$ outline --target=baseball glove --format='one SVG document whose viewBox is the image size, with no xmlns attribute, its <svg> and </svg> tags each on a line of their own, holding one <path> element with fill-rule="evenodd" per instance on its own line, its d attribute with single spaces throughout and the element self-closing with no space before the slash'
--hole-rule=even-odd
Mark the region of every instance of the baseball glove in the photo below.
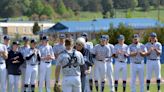
<svg viewBox="0 0 164 92">
<path fill-rule="evenodd" d="M 55 82 L 54 88 L 54 92 L 62 92 L 61 85 L 59 85 L 56 83 Z"/>
</svg>

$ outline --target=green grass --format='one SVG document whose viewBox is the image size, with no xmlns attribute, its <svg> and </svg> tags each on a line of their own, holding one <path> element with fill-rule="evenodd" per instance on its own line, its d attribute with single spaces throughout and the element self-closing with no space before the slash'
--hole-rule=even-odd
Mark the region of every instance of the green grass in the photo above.
<svg viewBox="0 0 164 92">
<path fill-rule="evenodd" d="M 59 21 L 68 20 L 81 20 L 79 21 L 83 20 L 81 21 L 86 20 L 92 20 L 97 18 L 101 18 L 103 17 L 101 13 L 102 12 L 79 12 L 79 15 L 78 16 L 74 16 L 67 18 L 62 18 L 54 19 L 55 22 Z M 152 9 L 148 11 L 144 12 L 145 11 L 140 11 L 139 7 L 138 9 L 137 7 L 135 10 L 130 13 L 132 19 L 133 18 L 149 18 L 158 19 L 158 11 L 154 9 Z M 115 12 L 116 15 L 113 17 L 118 18 L 124 18 L 126 17 L 126 13 L 125 10 L 116 10 L 116 14 Z M 163 18 L 164 12 L 164 7 L 161 7 L 160 12 L 160 21 L 164 23 L 164 16 Z"/>
<path fill-rule="evenodd" d="M 157 91 L 157 87 L 155 83 L 153 83 L 152 85 L 151 83 L 150 90 L 152 92 L 156 92 Z M 53 64 L 52 69 L 51 79 L 54 79 L 54 73 L 55 67 Z M 164 69 L 164 64 L 162 64 L 161 67 L 162 78 L 164 79 L 164 71 L 163 73 Z M 130 92 L 130 84 L 128 81 L 127 86 L 127 91 L 125 92 Z M 118 92 L 122 92 L 122 87 L 121 82 L 118 89 Z M 130 65 L 128 65 L 128 78 L 130 78 Z M 104 92 L 109 92 L 109 87 L 110 86 L 106 85 L 105 90 Z M 163 88 L 164 84 L 163 82 L 161 85 L 161 92 L 164 92 L 164 86 Z M 136 86 L 137 92 L 139 92 L 139 85 L 137 82 L 137 88 Z M 95 90 L 94 88 L 94 92 L 97 92 Z M 145 74 L 146 76 L 146 71 Z M 146 68 L 146 66 L 144 67 Z M 145 70 L 146 70 L 147 69 L 145 69 Z M 153 76 L 154 78 L 154 75 Z M 120 81 L 121 81 L 121 80 L 120 79 Z M 146 89 L 146 86 L 145 87 Z M 36 88 L 36 90 L 37 90 L 37 89 Z M 52 89 L 52 91 L 53 91 L 53 90 Z"/>
</svg>

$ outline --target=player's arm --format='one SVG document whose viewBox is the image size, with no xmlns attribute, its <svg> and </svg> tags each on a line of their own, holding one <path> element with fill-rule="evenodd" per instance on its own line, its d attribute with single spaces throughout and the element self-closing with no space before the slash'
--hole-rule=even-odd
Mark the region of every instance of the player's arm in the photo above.
<svg viewBox="0 0 164 92">
<path fill-rule="evenodd" d="M 147 49 L 144 45 L 141 47 L 141 51 L 139 52 L 141 56 L 145 57 L 147 54 Z"/>
<path fill-rule="evenodd" d="M 160 56 L 162 52 L 162 47 L 160 43 L 159 48 L 155 48 L 155 50 L 158 56 Z"/>
<path fill-rule="evenodd" d="M 4 46 L 4 51 L 0 52 L 0 55 L 5 59 L 9 58 L 8 57 L 8 52 L 6 46 Z"/>
</svg>

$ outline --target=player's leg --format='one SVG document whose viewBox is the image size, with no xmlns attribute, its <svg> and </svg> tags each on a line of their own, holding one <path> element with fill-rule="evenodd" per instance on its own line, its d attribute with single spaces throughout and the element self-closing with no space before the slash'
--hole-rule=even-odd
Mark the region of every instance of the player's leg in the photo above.
<svg viewBox="0 0 164 92">
<path fill-rule="evenodd" d="M 93 80 L 94 70 L 94 66 L 92 66 L 91 71 L 91 73 L 89 75 L 89 88 L 91 92 L 92 92 L 93 88 Z"/>
<path fill-rule="evenodd" d="M 72 92 L 82 92 L 81 87 L 80 77 L 78 76 L 79 77 L 75 77 L 74 80 L 72 90 Z"/>
<path fill-rule="evenodd" d="M 31 92 L 34 92 L 35 90 L 35 86 L 36 80 L 38 73 L 38 68 L 36 67 L 34 68 L 33 69 L 31 77 L 31 83 L 30 81 L 31 87 Z"/>
<path fill-rule="evenodd" d="M 14 75 L 14 92 L 18 92 L 19 88 L 18 85 L 19 87 L 19 82 L 20 76 Z"/>
<path fill-rule="evenodd" d="M 8 88 L 9 92 L 13 92 L 12 91 L 14 84 L 14 76 L 13 75 L 9 75 L 9 87 Z"/>
<path fill-rule="evenodd" d="M 95 85 L 96 91 L 98 92 L 99 88 L 99 84 L 98 81 L 100 78 L 99 66 L 99 62 L 101 61 L 97 61 L 95 62 L 94 73 Z"/>
<path fill-rule="evenodd" d="M 109 83 L 110 89 L 111 92 L 114 92 L 114 84 L 113 71 L 113 63 L 111 62 L 107 62 L 107 74 Z"/>
<path fill-rule="evenodd" d="M 106 75 L 107 71 L 107 67 L 106 62 L 101 62 L 100 73 L 101 87 L 101 92 L 104 92 L 105 84 Z"/>
<path fill-rule="evenodd" d="M 1 83 L 1 89 L 2 91 L 0 92 L 6 92 L 6 67 L 4 63 L 2 68 L 1 66 L 1 75 L 0 73 L 1 79 L 0 77 Z"/>
<path fill-rule="evenodd" d="M 146 83 L 147 87 L 146 88 L 148 92 L 150 88 L 150 84 L 152 75 L 153 67 L 154 63 L 151 61 L 147 60 L 146 69 Z"/>
<path fill-rule="evenodd" d="M 51 74 L 51 65 L 49 65 L 47 66 L 46 75 L 46 82 L 45 80 L 46 84 L 46 92 L 50 92 L 51 91 L 50 84 L 51 76 L 50 78 Z"/>
<path fill-rule="evenodd" d="M 22 64 L 24 65 L 21 65 L 20 70 L 21 68 L 21 92 L 25 91 L 24 90 L 24 87 L 25 77 L 26 65 Z"/>
<path fill-rule="evenodd" d="M 32 66 L 31 68 L 28 64 L 26 69 L 25 76 L 26 74 L 25 78 L 24 91 L 24 92 L 28 92 L 29 91 L 29 87 L 31 75 L 32 73 L 32 68 L 31 70 Z"/>
<path fill-rule="evenodd" d="M 144 92 L 144 65 L 143 63 L 138 71 L 139 78 L 140 84 L 140 92 Z"/>
<path fill-rule="evenodd" d="M 160 91 L 160 87 L 161 79 L 161 64 L 159 59 L 158 61 L 154 61 L 155 63 L 154 67 L 155 65 L 154 70 L 155 68 L 154 72 L 155 70 L 155 74 L 157 81 L 156 79 L 157 85 L 157 90 Z"/>
<path fill-rule="evenodd" d="M 123 88 L 123 92 L 126 92 L 126 86 L 127 74 L 127 64 L 126 63 L 122 65 L 122 76 L 123 84 L 122 82 Z"/>
<path fill-rule="evenodd" d="M 117 92 L 118 88 L 118 82 L 119 78 L 120 66 L 118 62 L 115 62 L 114 71 L 114 77 L 115 81 L 114 84 L 115 88 L 115 92 Z M 106 75 L 109 76 L 111 75 Z"/>
<path fill-rule="evenodd" d="M 40 65 L 40 70 L 39 68 L 40 72 L 39 75 L 40 73 L 39 78 L 39 92 L 43 92 L 43 84 L 45 79 L 46 71 L 45 63 L 43 62 L 41 62 Z"/>
<path fill-rule="evenodd" d="M 136 83 L 135 85 L 136 81 L 136 78 L 137 74 L 136 69 L 137 71 L 137 66 L 134 66 L 137 64 L 131 64 L 130 67 L 131 65 L 130 69 L 131 81 L 130 82 L 131 92 L 136 92 Z"/>
<path fill-rule="evenodd" d="M 73 87 L 72 86 L 72 80 L 69 80 L 71 79 L 67 77 L 63 77 L 62 82 L 62 92 L 72 92 Z M 81 88 L 80 87 L 80 89 L 81 89 Z"/>
</svg>

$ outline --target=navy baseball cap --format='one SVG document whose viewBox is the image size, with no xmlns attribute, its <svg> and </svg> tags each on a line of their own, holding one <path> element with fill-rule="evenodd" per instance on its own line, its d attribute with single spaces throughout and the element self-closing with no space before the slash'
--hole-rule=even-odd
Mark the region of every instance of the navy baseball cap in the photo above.
<svg viewBox="0 0 164 92">
<path fill-rule="evenodd" d="M 11 44 L 16 45 L 20 45 L 19 42 L 20 41 L 15 41 Z"/>
<path fill-rule="evenodd" d="M 107 40 L 109 40 L 109 35 L 105 35 Z"/>
<path fill-rule="evenodd" d="M 25 36 L 23 37 L 23 41 L 29 41 L 29 38 Z"/>
<path fill-rule="evenodd" d="M 85 32 L 84 32 L 80 35 L 86 37 L 89 35 Z"/>
<path fill-rule="evenodd" d="M 124 35 L 119 35 L 117 38 L 117 40 L 124 40 L 125 39 Z"/>
<path fill-rule="evenodd" d="M 37 40 L 33 39 L 32 38 L 31 43 L 37 43 Z"/>
<path fill-rule="evenodd" d="M 107 40 L 107 39 L 106 35 L 101 35 L 100 38 L 100 40 Z"/>
<path fill-rule="evenodd" d="M 150 33 L 150 37 L 157 37 L 157 34 L 155 32 L 151 32 L 153 33 Z"/>
<path fill-rule="evenodd" d="M 44 36 L 43 35 L 42 40 L 48 41 L 49 40 L 48 36 Z"/>
<path fill-rule="evenodd" d="M 6 35 L 2 38 L 5 40 L 10 40 L 10 37 L 7 35 Z"/>
<path fill-rule="evenodd" d="M 66 38 L 65 34 L 61 34 L 60 33 L 59 38 L 64 39 Z"/>
<path fill-rule="evenodd" d="M 140 38 L 139 34 L 135 34 L 134 33 L 133 38 L 136 39 Z"/>
</svg>

